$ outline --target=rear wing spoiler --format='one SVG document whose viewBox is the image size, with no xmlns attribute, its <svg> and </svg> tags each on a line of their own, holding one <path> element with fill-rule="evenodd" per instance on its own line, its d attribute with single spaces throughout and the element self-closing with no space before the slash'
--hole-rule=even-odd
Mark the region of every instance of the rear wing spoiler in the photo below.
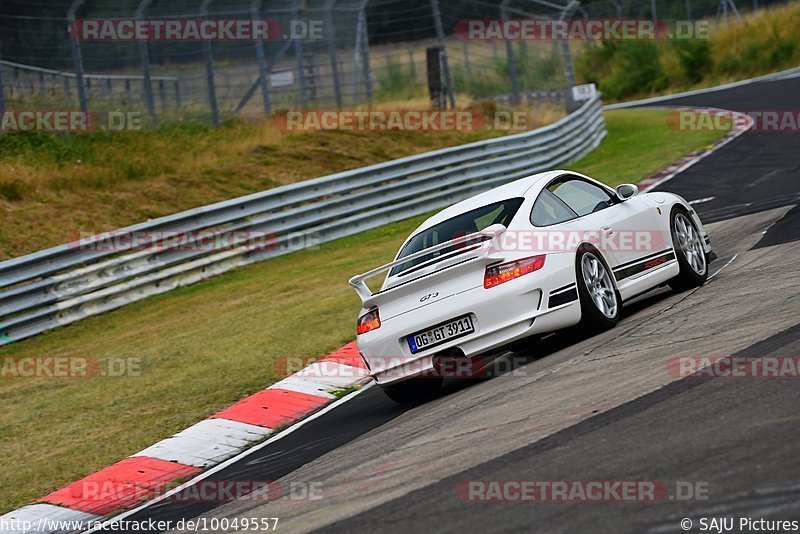
<svg viewBox="0 0 800 534">
<path fill-rule="evenodd" d="M 485 255 L 495 248 L 495 244 L 507 227 L 500 224 L 494 224 L 478 232 L 456 238 L 422 250 L 373 269 L 362 274 L 354 276 L 348 282 L 356 291 L 363 303 L 374 295 L 366 284 L 366 280 L 400 265 L 435 252 L 477 239 L 481 239 L 479 246 L 473 248 L 483 248 Z M 441 258 L 435 258 L 423 263 L 416 267 L 424 266 L 438 262 Z M 491 238 L 487 242 L 486 237 Z"/>
</svg>

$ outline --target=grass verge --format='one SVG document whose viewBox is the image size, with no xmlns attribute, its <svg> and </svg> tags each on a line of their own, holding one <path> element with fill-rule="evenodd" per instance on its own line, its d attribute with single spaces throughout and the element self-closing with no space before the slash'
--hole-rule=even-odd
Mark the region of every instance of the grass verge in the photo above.
<svg viewBox="0 0 800 534">
<path fill-rule="evenodd" d="M 319 357 L 352 340 L 359 299 L 345 282 L 351 275 L 387 261 L 407 234 L 423 220 L 420 216 L 319 246 L 319 250 L 305 250 L 244 268 L 196 285 L 183 288 L 0 349 L 0 361 L 11 357 L 80 356 L 95 358 L 130 358 L 137 362 L 138 376 L 62 379 L 40 378 L 0 378 L 0 449 L 0 513 L 13 509 L 133 453 L 192 424 L 283 377 L 278 363 L 288 357 Z M 665 110 L 622 110 L 606 113 L 609 135 L 597 150 L 570 167 L 612 184 L 638 181 L 698 147 L 712 142 L 720 132 L 680 132 L 667 129 Z"/>
<path fill-rule="evenodd" d="M 270 119 L 257 122 L 231 121 L 217 129 L 192 122 L 166 123 L 156 129 L 128 132 L 75 134 L 29 133 L 0 136 L 0 261 L 74 240 L 82 233 L 109 231 L 145 220 L 291 183 L 406 156 L 506 134 L 502 130 L 481 129 L 473 131 L 385 131 L 381 132 L 337 131 L 285 133 Z M 528 110 L 529 129 L 548 124 L 563 116 L 563 112 L 552 108 L 532 108 Z M 409 102 L 384 102 L 380 110 L 426 109 L 427 99 Z"/>
</svg>

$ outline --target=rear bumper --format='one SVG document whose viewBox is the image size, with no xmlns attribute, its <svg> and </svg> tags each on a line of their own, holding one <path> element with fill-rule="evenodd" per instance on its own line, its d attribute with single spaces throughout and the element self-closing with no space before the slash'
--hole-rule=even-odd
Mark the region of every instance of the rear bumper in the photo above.
<svg viewBox="0 0 800 534">
<path fill-rule="evenodd" d="M 548 254 L 544 269 L 493 288 L 474 287 L 386 320 L 379 329 L 359 336 L 357 341 L 358 347 L 376 381 L 383 386 L 431 372 L 434 366 L 434 356 L 455 349 L 470 357 L 493 351 L 513 342 L 535 334 L 556 330 L 576 324 L 580 319 L 580 307 L 577 300 L 554 300 L 557 305 L 549 307 L 551 293 L 575 282 L 574 254 Z M 445 321 L 467 314 L 474 315 L 475 333 L 412 354 L 406 340 L 407 336 Z"/>
</svg>

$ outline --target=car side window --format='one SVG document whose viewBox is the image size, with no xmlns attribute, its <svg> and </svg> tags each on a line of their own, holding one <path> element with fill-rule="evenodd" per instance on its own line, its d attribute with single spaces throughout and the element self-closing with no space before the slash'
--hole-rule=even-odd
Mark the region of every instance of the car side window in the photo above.
<svg viewBox="0 0 800 534">
<path fill-rule="evenodd" d="M 601 210 L 609 207 L 614 204 L 614 199 L 607 191 L 600 187 L 580 179 L 572 178 L 568 178 L 554 182 L 546 188 L 562 201 L 580 216 L 584 216 Z"/>
<path fill-rule="evenodd" d="M 534 226 L 540 227 L 553 225 L 576 218 L 578 215 L 566 205 L 566 204 L 546 188 L 540 194 L 534 203 L 531 214 L 531 221 Z"/>
</svg>

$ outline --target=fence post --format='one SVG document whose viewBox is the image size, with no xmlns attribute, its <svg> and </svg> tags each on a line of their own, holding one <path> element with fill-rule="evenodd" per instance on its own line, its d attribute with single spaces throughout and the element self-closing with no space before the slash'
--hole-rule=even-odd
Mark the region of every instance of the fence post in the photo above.
<svg viewBox="0 0 800 534">
<path fill-rule="evenodd" d="M 566 97 L 568 114 L 578 108 L 572 96 L 572 89 L 576 84 L 572 56 L 568 39 L 561 39 L 560 41 L 566 81 L 568 86 L 568 93 Z M 571 0 L 559 17 L 560 21 L 568 19 L 579 5 L 578 0 Z"/>
<path fill-rule="evenodd" d="M 264 43 L 260 39 L 254 42 L 259 73 L 259 80 L 261 88 L 263 106 L 265 114 L 269 114 L 271 110 L 270 96 L 269 91 L 269 78 L 267 73 L 266 60 L 264 49 Z M 260 18 L 260 11 L 263 4 L 263 0 L 253 0 L 251 4 L 251 15 L 254 20 Z"/>
<path fill-rule="evenodd" d="M 328 51 L 330 59 L 335 99 L 337 108 L 342 108 L 342 100 L 336 47 L 337 45 L 333 11 L 335 7 L 336 0 L 327 0 L 324 7 L 325 11 L 326 24 L 328 32 Z"/>
<path fill-rule="evenodd" d="M 182 107 L 182 103 L 180 89 L 180 84 L 179 79 L 176 75 L 174 82 L 174 89 L 175 103 L 176 109 L 180 109 Z"/>
<path fill-rule="evenodd" d="M 152 124 L 155 126 L 158 122 L 155 105 L 154 95 L 152 89 L 150 68 L 148 43 L 145 39 L 138 43 L 143 75 L 143 89 L 146 103 Z M 153 1 L 151 0 L 141 0 L 135 12 L 135 18 L 143 21 L 145 12 Z"/>
<path fill-rule="evenodd" d="M 437 37 L 442 56 L 442 65 L 447 85 L 447 90 L 448 98 L 450 103 L 451 109 L 455 109 L 455 98 L 452 77 L 450 72 L 444 34 L 438 0 L 431 0 L 431 5 Z"/>
<path fill-rule="evenodd" d="M 4 89 L 3 76 L 3 69 L 4 69 L 1 56 L 0 57 L 0 118 L 4 117 L 6 109 Z M 2 133 L 2 129 L 0 129 L 0 133 Z"/>
<path fill-rule="evenodd" d="M 215 127 L 219 125 L 219 114 L 217 102 L 213 61 L 213 51 L 212 42 L 204 39 L 203 44 L 204 57 L 206 65 L 206 77 L 209 101 L 212 118 L 212 122 Z M 201 18 L 208 20 L 208 8 L 212 0 L 203 0 L 200 9 Z"/>
<path fill-rule="evenodd" d="M 622 7 L 619 1 L 617 0 L 611 0 L 611 2 L 615 9 L 617 19 L 622 19 Z M 690 0 L 686 0 L 687 2 Z"/>
<path fill-rule="evenodd" d="M 513 49 L 513 43 L 509 40 L 505 40 L 506 53 L 510 79 L 512 88 L 512 103 L 517 106 L 521 103 L 519 83 L 518 83 L 515 60 Z M 507 10 L 510 0 L 502 0 L 500 6 L 501 18 L 504 20 L 508 20 L 508 10 Z"/>
<path fill-rule="evenodd" d="M 651 17 L 653 20 L 657 20 L 657 1 L 655 0 L 651 0 Z"/>
<path fill-rule="evenodd" d="M 297 69 L 300 88 L 300 105 L 301 109 L 306 108 L 306 84 L 303 60 L 303 51 L 302 40 L 294 36 L 294 45 L 296 69 Z M 300 11 L 300 2 L 303 0 L 295 0 L 291 11 L 292 15 L 290 22 L 290 26 L 294 27 L 295 23 L 299 20 Z"/>
<path fill-rule="evenodd" d="M 361 22 L 362 49 L 364 74 L 365 87 L 368 103 L 371 107 L 373 94 L 372 89 L 372 78 L 370 56 L 365 6 L 366 6 L 366 0 L 362 5 L 359 15 L 359 19 Z"/>
<path fill-rule="evenodd" d="M 735 4 L 734 0 L 726 0 L 729 5 L 731 10 L 740 22 L 742 18 Z"/>
<path fill-rule="evenodd" d="M 83 112 L 88 114 L 88 101 L 86 89 L 84 85 L 84 79 L 83 64 L 80 43 L 76 35 L 70 35 L 70 48 L 75 70 L 76 84 L 80 107 Z M 76 14 L 78 10 L 83 4 L 84 0 L 74 0 L 68 11 L 68 16 L 69 30 L 73 30 L 76 19 Z"/>
<path fill-rule="evenodd" d="M 469 55 L 468 50 L 467 43 L 465 40 L 462 44 L 463 48 L 463 52 L 465 67 L 468 76 L 472 78 L 472 72 L 471 68 Z"/>
<path fill-rule="evenodd" d="M 160 99 L 161 103 L 162 115 L 166 111 L 167 107 L 167 101 L 165 84 L 163 79 L 159 79 L 158 82 Z"/>
<path fill-rule="evenodd" d="M 351 90 L 352 98 L 352 106 L 355 107 L 357 102 L 357 92 L 358 80 L 361 69 L 361 48 L 363 40 L 361 37 L 362 28 L 360 15 L 357 22 L 355 44 L 353 62 L 354 63 L 351 81 L 352 86 Z"/>
<path fill-rule="evenodd" d="M 685 0 L 685 4 L 686 16 L 687 20 L 690 20 L 692 16 L 691 13 L 691 0 Z"/>
</svg>

